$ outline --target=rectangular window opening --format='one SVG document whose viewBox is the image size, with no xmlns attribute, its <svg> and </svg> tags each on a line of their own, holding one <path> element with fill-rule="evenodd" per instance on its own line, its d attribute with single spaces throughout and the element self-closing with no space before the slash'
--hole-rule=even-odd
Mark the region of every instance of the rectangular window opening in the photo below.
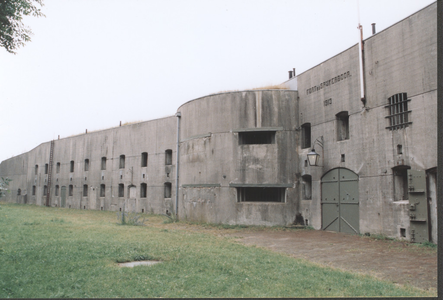
<svg viewBox="0 0 443 300">
<path fill-rule="evenodd" d="M 141 183 L 140 188 L 140 197 L 142 198 L 146 198 L 147 196 L 147 184 L 145 183 Z"/>
<path fill-rule="evenodd" d="M 312 179 L 311 175 L 304 175 L 303 177 L 302 175 L 303 191 L 303 199 L 307 200 L 311 200 L 312 196 Z"/>
<path fill-rule="evenodd" d="M 59 196 L 59 185 L 56 185 L 55 188 L 55 196 Z"/>
<path fill-rule="evenodd" d="M 171 198 L 172 192 L 172 186 L 170 182 L 166 182 L 165 184 L 164 182 L 164 198 Z"/>
<path fill-rule="evenodd" d="M 167 149 L 165 152 L 165 165 L 172 165 L 172 151 L 171 149 Z"/>
<path fill-rule="evenodd" d="M 89 159 L 85 159 L 84 164 L 84 171 L 89 171 Z"/>
<path fill-rule="evenodd" d="M 406 229 L 404 228 L 400 228 L 400 237 L 404 237 L 405 239 L 406 235 Z"/>
<path fill-rule="evenodd" d="M 285 202 L 285 196 L 286 188 L 264 187 L 237 187 L 237 198 L 238 202 Z"/>
<path fill-rule="evenodd" d="M 125 155 L 120 155 L 119 166 L 120 169 L 124 169 L 125 167 Z"/>
<path fill-rule="evenodd" d="M 38 175 L 38 165 L 35 165 L 35 175 Z"/>
<path fill-rule="evenodd" d="M 124 197 L 124 184 L 119 184 L 118 188 L 119 186 L 118 193 L 118 197 Z"/>
<path fill-rule="evenodd" d="M 71 196 L 73 196 L 73 185 L 69 185 L 68 195 Z"/>
<path fill-rule="evenodd" d="M 345 112 L 341 112 L 336 115 L 337 125 L 337 140 L 340 141 L 349 139 L 349 116 L 347 111 L 343 111 Z"/>
<path fill-rule="evenodd" d="M 49 166 L 49 164 L 45 164 L 45 174 L 48 174 Z"/>
<path fill-rule="evenodd" d="M 276 131 L 254 131 L 250 132 L 239 132 L 239 145 L 258 144 L 273 144 L 275 143 L 275 139 Z"/>
<path fill-rule="evenodd" d="M 83 185 L 83 197 L 87 197 L 88 195 L 88 185 Z"/>
<path fill-rule="evenodd" d="M 394 201 L 407 200 L 409 200 L 408 185 L 407 171 L 408 167 L 402 166 L 403 167 L 399 167 L 393 168 L 394 182 L 393 189 L 394 187 Z"/>
<path fill-rule="evenodd" d="M 102 157 L 101 160 L 101 170 L 106 170 L 106 159 L 107 161 L 106 157 Z"/>
<path fill-rule="evenodd" d="M 311 147 L 311 125 L 310 123 L 306 123 L 301 126 L 302 139 L 302 143 L 301 144 L 303 149 Z"/>
<path fill-rule="evenodd" d="M 35 196 L 36 192 L 36 188 L 35 184 L 32 188 L 32 195 Z"/>
<path fill-rule="evenodd" d="M 70 161 L 70 172 L 74 172 L 74 161 Z"/>
<path fill-rule="evenodd" d="M 148 161 L 148 154 L 147 152 L 143 152 L 141 155 L 141 167 L 147 167 Z"/>
<path fill-rule="evenodd" d="M 100 187 L 100 197 L 105 197 L 105 184 L 101 184 Z"/>
<path fill-rule="evenodd" d="M 56 173 L 60 173 L 60 162 L 57 162 L 56 167 Z"/>
</svg>

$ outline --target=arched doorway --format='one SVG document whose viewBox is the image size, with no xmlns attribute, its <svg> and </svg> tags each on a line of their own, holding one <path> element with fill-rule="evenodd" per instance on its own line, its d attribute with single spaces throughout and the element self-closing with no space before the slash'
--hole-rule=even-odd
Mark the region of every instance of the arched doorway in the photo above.
<svg viewBox="0 0 443 300">
<path fill-rule="evenodd" d="M 359 200 L 358 175 L 350 170 L 343 168 L 337 168 L 329 171 L 322 177 L 322 196 L 321 200 L 322 210 L 322 230 L 325 230 L 358 234 L 359 232 Z"/>
</svg>

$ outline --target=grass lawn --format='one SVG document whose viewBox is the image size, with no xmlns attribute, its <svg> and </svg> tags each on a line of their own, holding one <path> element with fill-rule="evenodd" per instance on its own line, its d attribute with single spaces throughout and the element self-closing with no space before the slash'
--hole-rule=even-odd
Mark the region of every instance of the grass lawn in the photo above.
<svg viewBox="0 0 443 300">
<path fill-rule="evenodd" d="M 160 216 L 148 216 L 147 226 L 118 225 L 115 212 L 52 208 L 1 203 L 0 214 L 0 298 L 101 297 L 109 298 L 114 297 L 307 297 L 414 296 L 434 296 L 425 291 L 384 282 L 368 276 L 357 275 L 319 266 L 311 263 L 262 249 L 238 244 L 232 238 L 218 237 L 212 234 L 180 229 L 172 224 L 163 224 L 165 218 Z M 117 267 L 117 262 L 145 259 L 162 260 L 161 264 L 128 268 Z"/>
</svg>

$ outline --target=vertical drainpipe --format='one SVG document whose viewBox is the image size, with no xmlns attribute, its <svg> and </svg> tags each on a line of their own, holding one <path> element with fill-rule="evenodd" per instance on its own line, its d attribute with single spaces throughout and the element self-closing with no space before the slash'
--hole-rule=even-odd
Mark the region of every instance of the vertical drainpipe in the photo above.
<svg viewBox="0 0 443 300">
<path fill-rule="evenodd" d="M 359 53 L 359 64 L 360 68 L 361 100 L 363 104 L 364 107 L 366 107 L 366 97 L 365 74 L 364 53 L 363 31 L 363 27 L 360 22 L 360 15 L 359 10 L 360 12 L 359 5 L 359 0 L 357 0 L 357 7 L 358 21 L 358 25 L 357 30 L 358 28 L 360 32 L 359 45 L 360 46 Z"/>
<path fill-rule="evenodd" d="M 360 48 L 359 55 L 360 71 L 361 91 L 361 100 L 365 108 L 366 106 L 366 95 L 365 76 L 365 72 L 364 51 L 363 32 L 363 28 L 361 24 L 359 22 L 358 28 L 360 32 L 360 37 L 359 42 Z"/>
<path fill-rule="evenodd" d="M 178 218 L 178 207 L 179 187 L 179 161 L 180 133 L 180 128 L 181 112 L 177 112 L 175 116 L 177 117 L 177 136 L 176 155 L 176 176 L 175 181 L 176 185 L 175 202 L 175 213 L 177 220 Z"/>
</svg>

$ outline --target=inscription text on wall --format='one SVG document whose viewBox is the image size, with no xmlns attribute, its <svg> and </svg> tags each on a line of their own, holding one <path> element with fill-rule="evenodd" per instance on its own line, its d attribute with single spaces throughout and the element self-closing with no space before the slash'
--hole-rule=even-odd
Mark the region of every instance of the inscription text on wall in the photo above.
<svg viewBox="0 0 443 300">
<path fill-rule="evenodd" d="M 308 95 L 319 90 L 323 89 L 323 88 L 336 83 L 343 80 L 348 78 L 351 77 L 350 71 L 345 72 L 331 79 L 327 80 L 323 82 L 318 85 L 312 87 L 306 90 L 307 94 Z"/>
<path fill-rule="evenodd" d="M 332 104 L 332 98 L 328 98 L 330 99 L 324 100 L 324 106 L 327 106 Z"/>
</svg>

